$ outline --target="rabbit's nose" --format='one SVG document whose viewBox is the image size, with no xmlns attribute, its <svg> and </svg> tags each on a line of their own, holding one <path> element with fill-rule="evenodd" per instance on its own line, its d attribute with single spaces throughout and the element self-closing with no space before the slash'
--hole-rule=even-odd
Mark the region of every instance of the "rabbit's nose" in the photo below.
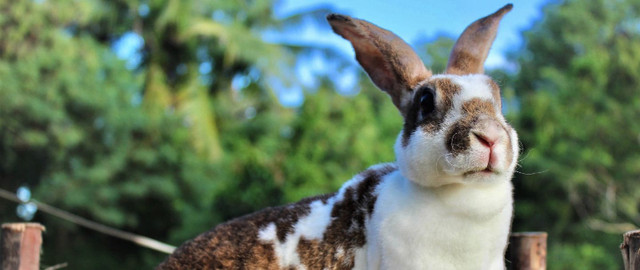
<svg viewBox="0 0 640 270">
<path fill-rule="evenodd" d="M 495 142 L 496 140 L 497 142 L 497 137 L 489 135 L 488 135 L 485 133 L 483 133 L 473 132 L 473 135 L 476 136 L 476 137 L 481 144 L 489 148 L 492 148 Z"/>
<path fill-rule="evenodd" d="M 472 133 L 478 140 L 481 144 L 489 148 L 493 148 L 494 144 L 500 140 L 503 135 L 504 131 L 500 124 L 492 120 L 487 120 L 481 124 L 479 129 L 472 131 Z"/>
</svg>

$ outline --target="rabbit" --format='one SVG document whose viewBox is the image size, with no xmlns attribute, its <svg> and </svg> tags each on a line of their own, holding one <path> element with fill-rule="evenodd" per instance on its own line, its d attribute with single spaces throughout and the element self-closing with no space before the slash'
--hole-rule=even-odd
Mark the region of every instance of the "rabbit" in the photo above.
<svg viewBox="0 0 640 270">
<path fill-rule="evenodd" d="M 391 32 L 365 21 L 331 13 L 327 19 L 333 30 L 352 44 L 359 62 L 376 86 L 388 94 L 404 119 L 404 125 L 398 136 L 394 147 L 396 162 L 371 166 L 345 183 L 336 193 L 304 199 L 296 203 L 267 209 L 223 223 L 185 243 L 164 261 L 158 269 L 505 269 L 503 258 L 510 229 L 513 207 L 511 179 L 516 165 L 519 151 L 517 133 L 506 122 L 501 112 L 500 87 L 483 72 L 483 64 L 495 37 L 500 20 L 513 6 L 509 4 L 492 14 L 476 21 L 466 28 L 455 44 L 444 74 L 433 75 L 407 43 Z"/>
</svg>

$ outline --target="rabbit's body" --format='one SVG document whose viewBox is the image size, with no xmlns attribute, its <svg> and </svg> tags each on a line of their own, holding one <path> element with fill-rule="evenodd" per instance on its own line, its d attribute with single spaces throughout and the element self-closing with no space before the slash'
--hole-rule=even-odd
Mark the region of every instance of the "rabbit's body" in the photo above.
<svg viewBox="0 0 640 270">
<path fill-rule="evenodd" d="M 362 270 L 366 259 L 367 237 L 370 220 L 375 208 L 380 182 L 388 180 L 388 176 L 397 172 L 397 168 L 390 163 L 373 167 L 359 174 L 345 184 L 337 193 L 305 199 L 296 203 L 279 207 L 265 209 L 256 213 L 236 219 L 218 226 L 213 230 L 200 236 L 183 246 L 174 253 L 195 254 L 192 256 L 172 256 L 161 266 L 167 269 L 351 269 L 355 266 Z"/>
<path fill-rule="evenodd" d="M 512 8 L 509 4 L 497 12 L 471 24 L 456 42 L 445 74 L 433 76 L 409 46 L 392 33 L 367 22 L 340 15 L 329 15 L 328 19 L 334 31 L 351 42 L 356 52 L 356 58 L 377 86 L 388 93 L 404 118 L 404 126 L 394 146 L 397 162 L 373 166 L 352 178 L 336 193 L 307 199 L 285 206 L 270 208 L 222 224 L 179 247 L 158 269 L 504 269 L 503 257 L 509 232 L 513 207 L 511 178 L 516 166 L 518 151 L 517 134 L 506 122 L 501 113 L 500 89 L 496 83 L 482 73 L 482 65 L 495 35 L 500 18 Z"/>
<path fill-rule="evenodd" d="M 509 180 L 496 184 L 477 183 L 472 186 L 463 185 L 428 188 L 416 184 L 402 176 L 395 164 L 384 164 L 375 166 L 359 174 L 345 184 L 337 193 L 306 199 L 294 204 L 267 209 L 220 225 L 183 246 L 162 266 L 167 269 L 202 269 L 504 269 L 503 252 L 508 233 L 512 209 L 511 204 L 511 186 Z"/>
</svg>

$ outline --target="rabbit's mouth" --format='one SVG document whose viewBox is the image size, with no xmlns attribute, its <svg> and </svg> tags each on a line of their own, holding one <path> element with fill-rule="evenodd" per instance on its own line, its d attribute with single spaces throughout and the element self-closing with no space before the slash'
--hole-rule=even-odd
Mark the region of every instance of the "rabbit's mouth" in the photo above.
<svg viewBox="0 0 640 270">
<path fill-rule="evenodd" d="M 475 175 L 489 175 L 498 174 L 498 172 L 495 168 L 490 165 L 486 165 L 488 166 L 483 169 L 472 170 L 465 173 L 464 174 L 465 178 L 466 176 Z"/>
</svg>

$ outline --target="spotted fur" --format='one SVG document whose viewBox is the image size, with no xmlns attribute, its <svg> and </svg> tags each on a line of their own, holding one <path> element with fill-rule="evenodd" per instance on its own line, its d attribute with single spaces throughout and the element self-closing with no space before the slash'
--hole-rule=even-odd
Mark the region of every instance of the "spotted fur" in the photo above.
<svg viewBox="0 0 640 270">
<path fill-rule="evenodd" d="M 382 178 L 398 169 L 392 164 L 383 164 L 371 168 L 354 177 L 337 193 L 309 198 L 293 204 L 270 208 L 226 222 L 184 244 L 173 253 L 158 269 L 352 269 L 355 265 L 357 251 L 366 245 L 366 221 L 371 217 L 377 197 L 376 189 Z M 318 226 L 312 233 L 307 227 Z M 291 254 L 281 254 L 288 251 Z"/>
<path fill-rule="evenodd" d="M 473 128 L 476 126 L 481 116 L 491 117 L 496 114 L 495 109 L 491 101 L 475 98 L 463 103 L 462 107 L 463 117 L 454 123 L 447 132 L 446 141 L 447 148 L 451 154 L 456 155 L 468 151 L 471 145 L 471 136 L 468 136 Z"/>
<path fill-rule="evenodd" d="M 500 87 L 486 75 L 480 74 L 500 19 L 512 6 L 508 5 L 493 14 L 474 22 L 464 32 L 455 45 L 445 74 L 435 75 L 427 70 L 408 44 L 391 32 L 364 21 L 334 14 L 327 17 L 335 32 L 351 42 L 356 52 L 356 58 L 375 84 L 389 94 L 404 119 L 403 130 L 399 133 L 394 148 L 397 162 L 373 166 L 349 180 L 336 193 L 305 199 L 293 204 L 270 208 L 221 224 L 180 246 L 158 269 L 492 269 L 504 269 L 503 257 L 508 235 L 513 207 L 511 178 L 516 165 L 518 150 L 517 135 L 501 115 Z M 423 100 L 434 101 L 421 104 L 425 93 L 431 93 Z"/>
<path fill-rule="evenodd" d="M 419 88 L 413 92 L 413 100 L 405 116 L 405 119 L 403 133 L 403 146 L 407 145 L 412 134 L 419 127 L 430 134 L 438 131 L 442 128 L 446 116 L 453 106 L 453 99 L 461 90 L 460 86 L 454 83 L 449 78 L 435 78 L 435 79 L 427 81 L 421 83 Z M 419 118 L 420 108 L 420 98 L 424 91 L 434 91 L 437 101 L 436 105 L 437 109 L 433 115 L 425 119 Z"/>
</svg>

